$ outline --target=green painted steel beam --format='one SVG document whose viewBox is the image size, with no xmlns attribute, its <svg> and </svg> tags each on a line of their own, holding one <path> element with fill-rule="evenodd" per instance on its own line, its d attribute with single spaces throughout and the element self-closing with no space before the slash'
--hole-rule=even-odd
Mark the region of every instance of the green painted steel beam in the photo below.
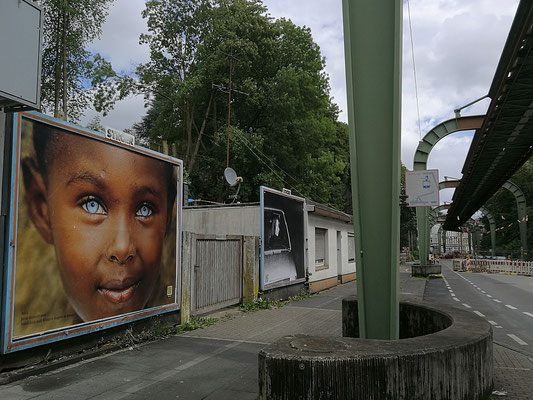
<svg viewBox="0 0 533 400">
<path fill-rule="evenodd" d="M 354 224 L 356 243 L 357 286 L 360 335 L 365 338 L 382 339 L 397 339 L 399 334 L 399 316 L 398 293 L 400 161 L 401 80 L 402 22 L 402 1 L 343 0 L 343 12 L 350 148 Z"/>
<path fill-rule="evenodd" d="M 527 209 L 526 202 L 526 198 L 523 192 L 519 186 L 508 180 L 501 186 L 511 192 L 515 198 L 517 205 L 517 216 L 519 221 L 521 221 L 519 224 L 520 239 L 522 248 L 521 257 L 523 260 L 523 252 L 527 250 L 527 222 L 525 221 Z"/>
<path fill-rule="evenodd" d="M 495 256 L 496 240 L 496 223 L 494 218 L 490 211 L 484 207 L 480 207 L 479 211 L 484 214 L 484 216 L 488 219 L 489 223 L 491 238 L 491 256 L 493 257 Z"/>
<path fill-rule="evenodd" d="M 438 142 L 450 134 L 461 131 L 478 129 L 483 123 L 485 116 L 481 115 L 467 116 L 455 118 L 442 122 L 431 129 L 420 141 L 414 156 L 413 170 L 423 170 L 427 169 L 427 162 L 430 152 Z M 416 209 L 420 265 L 428 265 L 429 255 L 430 239 L 429 241 L 430 231 L 427 207 L 417 207 Z"/>
</svg>

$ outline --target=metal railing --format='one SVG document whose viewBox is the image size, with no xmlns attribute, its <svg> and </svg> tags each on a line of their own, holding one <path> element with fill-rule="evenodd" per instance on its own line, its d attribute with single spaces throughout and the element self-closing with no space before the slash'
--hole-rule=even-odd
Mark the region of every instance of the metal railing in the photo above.
<svg viewBox="0 0 533 400">
<path fill-rule="evenodd" d="M 533 275 L 533 262 L 529 261 L 511 260 L 498 260 L 476 259 L 453 259 L 453 271 L 466 271 L 492 273 L 506 273 L 529 276 Z"/>
</svg>

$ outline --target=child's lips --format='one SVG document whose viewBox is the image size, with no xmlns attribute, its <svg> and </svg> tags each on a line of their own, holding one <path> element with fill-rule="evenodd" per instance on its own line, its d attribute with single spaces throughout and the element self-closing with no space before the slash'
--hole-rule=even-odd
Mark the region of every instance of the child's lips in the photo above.
<svg viewBox="0 0 533 400">
<path fill-rule="evenodd" d="M 98 291 L 109 301 L 113 303 L 123 303 L 128 301 L 133 295 L 139 283 L 138 280 L 129 279 L 124 281 L 113 281 L 105 284 L 98 288 Z"/>
</svg>

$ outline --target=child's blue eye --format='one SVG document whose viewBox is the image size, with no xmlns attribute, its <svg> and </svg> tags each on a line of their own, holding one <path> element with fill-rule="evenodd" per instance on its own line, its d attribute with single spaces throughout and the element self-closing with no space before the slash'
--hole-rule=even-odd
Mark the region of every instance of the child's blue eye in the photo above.
<svg viewBox="0 0 533 400">
<path fill-rule="evenodd" d="M 89 199 L 82 203 L 81 205 L 83 209 L 87 212 L 91 214 L 106 214 L 106 212 L 102 205 L 101 206 L 100 202 L 93 198 L 89 198 Z"/>
<path fill-rule="evenodd" d="M 146 204 L 144 204 L 140 206 L 136 213 L 136 216 L 145 217 L 149 217 L 153 212 L 152 208 Z"/>
</svg>

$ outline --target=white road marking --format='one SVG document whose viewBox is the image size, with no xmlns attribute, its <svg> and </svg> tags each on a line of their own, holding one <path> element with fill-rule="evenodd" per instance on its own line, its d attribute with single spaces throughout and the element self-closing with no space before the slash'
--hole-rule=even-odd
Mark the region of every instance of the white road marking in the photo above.
<svg viewBox="0 0 533 400">
<path fill-rule="evenodd" d="M 457 296 L 453 293 L 451 293 L 452 298 L 453 297 L 455 297 Z"/>
<path fill-rule="evenodd" d="M 483 291 L 481 291 L 484 295 L 486 292 L 482 290 Z"/>
<path fill-rule="evenodd" d="M 494 299 L 492 300 L 498 303 L 502 303 L 503 302 L 497 299 Z"/>
<path fill-rule="evenodd" d="M 498 326 L 500 325 L 493 327 L 495 328 L 500 328 L 501 330 L 502 326 Z"/>
<path fill-rule="evenodd" d="M 514 310 L 518 309 L 517 308 L 511 305 L 504 305 L 508 308 Z"/>
<path fill-rule="evenodd" d="M 488 322 L 492 325 L 494 326 L 499 325 L 494 321 L 489 320 Z"/>
<path fill-rule="evenodd" d="M 478 311 L 473 311 L 475 314 L 481 317 L 485 317 L 485 315 Z"/>
<path fill-rule="evenodd" d="M 517 335 L 511 334 L 507 334 L 510 338 L 514 340 L 519 344 L 525 346 L 529 345 L 521 339 L 516 336 Z"/>
<path fill-rule="evenodd" d="M 489 294 L 486 294 L 487 297 L 492 298 L 493 296 Z"/>
<path fill-rule="evenodd" d="M 459 298 L 453 297 L 453 301 L 454 300 L 459 302 L 461 300 L 457 299 Z"/>
<path fill-rule="evenodd" d="M 463 306 L 467 308 L 471 308 L 471 306 L 465 303 L 462 303 Z"/>
<path fill-rule="evenodd" d="M 532 317 L 533 317 L 533 314 L 528 312 L 523 312 L 524 314 L 529 316 Z"/>
</svg>

